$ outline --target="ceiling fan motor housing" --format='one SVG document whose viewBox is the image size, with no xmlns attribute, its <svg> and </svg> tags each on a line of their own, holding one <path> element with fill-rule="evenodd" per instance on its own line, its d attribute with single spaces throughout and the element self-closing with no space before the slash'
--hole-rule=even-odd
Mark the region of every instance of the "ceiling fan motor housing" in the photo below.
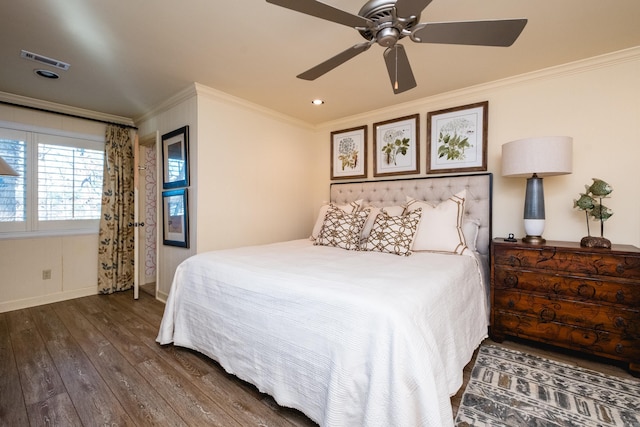
<svg viewBox="0 0 640 427">
<path fill-rule="evenodd" d="M 420 20 L 420 15 L 407 19 L 398 18 L 395 14 L 395 6 L 396 0 L 369 0 L 360 10 L 358 15 L 371 20 L 375 23 L 375 27 L 358 30 L 365 39 L 370 41 L 375 39 L 378 44 L 385 47 L 391 47 L 400 39 L 408 35 L 411 29 Z"/>
</svg>

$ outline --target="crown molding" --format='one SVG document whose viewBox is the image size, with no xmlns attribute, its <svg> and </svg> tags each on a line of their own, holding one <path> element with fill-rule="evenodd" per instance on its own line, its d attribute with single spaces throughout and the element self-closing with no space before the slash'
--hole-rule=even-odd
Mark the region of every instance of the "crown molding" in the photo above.
<svg viewBox="0 0 640 427">
<path fill-rule="evenodd" d="M 566 76 L 584 73 L 603 68 L 610 67 L 629 62 L 640 61 L 640 46 L 622 50 L 547 68 L 510 77 L 439 94 L 404 103 L 382 108 L 319 124 L 315 127 L 319 129 L 332 128 L 356 121 L 364 121 L 375 115 L 384 114 L 392 114 L 396 112 L 405 112 L 409 110 L 421 110 L 427 105 L 453 101 L 458 98 L 485 97 L 493 91 L 529 82 L 554 79 Z"/>
<path fill-rule="evenodd" d="M 213 88 L 197 83 L 195 83 L 196 90 L 199 96 L 201 95 L 211 99 L 218 100 L 228 103 L 232 103 L 237 105 L 246 109 L 252 110 L 258 113 L 269 116 L 273 118 L 296 126 L 314 130 L 316 127 L 306 122 L 278 112 L 269 108 L 248 101 L 242 98 L 237 97 Z"/>
<path fill-rule="evenodd" d="M 134 126 L 134 122 L 131 118 L 88 110 L 38 99 L 13 94 L 4 92 L 0 92 L 0 100 L 12 104 L 17 104 L 13 107 L 18 108 L 22 107 L 47 110 L 51 113 L 59 113 L 73 115 L 72 119 L 77 119 L 81 120 L 85 118 L 90 119 L 121 124 L 129 126 Z M 42 111 L 46 113 L 47 111 Z"/>
</svg>

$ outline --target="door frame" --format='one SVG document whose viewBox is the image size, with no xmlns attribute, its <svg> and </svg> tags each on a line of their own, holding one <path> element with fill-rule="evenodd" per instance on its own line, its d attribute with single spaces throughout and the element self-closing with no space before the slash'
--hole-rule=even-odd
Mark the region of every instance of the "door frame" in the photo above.
<svg viewBox="0 0 640 427">
<path fill-rule="evenodd" d="M 142 245 L 141 230 L 143 226 L 138 226 L 144 222 L 145 214 L 139 210 L 145 205 L 140 202 L 140 175 L 141 147 L 153 147 L 155 143 L 156 159 L 158 159 L 158 154 L 159 140 L 160 136 L 158 131 L 140 137 L 136 136 L 134 143 L 134 210 L 135 208 L 134 221 L 134 299 L 139 299 L 139 287 L 146 282 L 145 268 L 141 268 L 141 263 L 140 254 Z M 155 296 L 157 299 L 158 289 L 158 241 L 159 237 L 158 228 L 158 203 L 156 203 L 156 238 L 155 261 L 156 266 L 155 275 Z M 156 200 L 159 200 L 159 188 L 156 182 Z M 158 176 L 158 161 L 156 161 L 156 181 Z"/>
</svg>

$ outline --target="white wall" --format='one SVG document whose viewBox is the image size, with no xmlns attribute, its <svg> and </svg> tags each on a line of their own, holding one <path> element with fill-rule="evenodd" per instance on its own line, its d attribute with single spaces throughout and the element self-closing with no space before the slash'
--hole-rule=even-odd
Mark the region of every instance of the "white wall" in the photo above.
<svg viewBox="0 0 640 427">
<path fill-rule="evenodd" d="M 46 237 L 0 238 L 0 312 L 79 297 L 97 293 L 97 257 L 98 237 L 97 230 L 95 234 L 87 235 L 54 236 Z M 4 105 L 0 105 L 0 121 L 18 123 L 50 129 L 104 137 L 105 131 L 104 124 Z M 51 279 L 43 279 L 42 271 L 51 269 Z"/>
<path fill-rule="evenodd" d="M 189 248 L 185 248 L 163 245 L 162 200 L 161 195 L 158 196 L 158 205 L 157 228 L 159 236 L 157 242 L 158 260 L 156 268 L 157 274 L 156 290 L 159 298 L 166 300 L 175 271 L 180 262 L 196 253 L 197 244 L 197 194 L 198 182 L 196 178 L 198 162 L 198 147 L 197 104 L 195 89 L 189 87 L 146 116 L 138 124 L 138 134 L 142 136 L 158 132 L 160 136 L 186 125 L 189 125 L 189 170 L 190 178 L 188 192 L 189 218 Z M 160 182 L 162 179 L 162 142 L 156 144 L 157 149 L 158 169 L 156 174 Z M 162 192 L 162 182 L 157 183 L 157 189 Z"/>
<path fill-rule="evenodd" d="M 324 178 L 327 183 L 323 196 L 328 198 L 330 131 L 369 124 L 370 148 L 372 143 L 372 123 L 416 113 L 420 114 L 421 172 L 418 176 L 426 176 L 426 116 L 427 112 L 489 100 L 488 149 L 488 170 L 494 174 L 493 236 L 504 236 L 511 231 L 517 236 L 524 236 L 522 215 L 526 179 L 506 178 L 501 177 L 501 144 L 517 139 L 536 136 L 565 135 L 574 137 L 574 166 L 572 175 L 545 178 L 546 226 L 544 235 L 547 239 L 577 241 L 587 234 L 584 213 L 573 209 L 573 201 L 593 177 L 601 178 L 613 185 L 614 191 L 605 204 L 614 210 L 614 216 L 605 223 L 605 236 L 615 243 L 640 246 L 640 176 L 638 169 L 640 148 L 640 47 L 588 60 L 432 97 L 323 124 L 317 132 L 316 142 L 322 150 L 320 157 L 324 164 Z M 373 153 L 369 149 L 369 178 L 373 173 Z M 596 222 L 592 222 L 592 235 L 595 228 Z"/>
<path fill-rule="evenodd" d="M 200 187 L 198 198 L 198 252 L 216 249 L 258 244 L 308 237 L 314 214 L 313 208 L 315 196 L 309 189 L 319 178 L 315 173 L 314 165 L 317 161 L 313 130 L 309 126 L 278 115 L 272 111 L 235 99 L 209 88 L 198 86 L 198 109 L 199 137 L 198 152 L 199 164 L 197 177 Z"/>
</svg>

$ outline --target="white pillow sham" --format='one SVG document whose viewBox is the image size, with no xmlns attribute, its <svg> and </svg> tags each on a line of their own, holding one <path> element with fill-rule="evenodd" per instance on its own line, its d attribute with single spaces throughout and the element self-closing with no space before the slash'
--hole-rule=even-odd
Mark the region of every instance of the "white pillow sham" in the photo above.
<svg viewBox="0 0 640 427">
<path fill-rule="evenodd" d="M 464 212 L 464 204 L 467 190 L 463 190 L 435 206 L 428 202 L 417 200 L 407 196 L 407 213 L 422 208 L 422 216 L 412 247 L 412 251 L 429 251 L 462 254 L 468 249 L 462 227 Z"/>
<path fill-rule="evenodd" d="M 463 222 L 462 228 L 466 243 L 468 248 L 473 251 L 477 253 L 477 241 L 481 224 L 479 219 L 473 218 L 465 218 Z"/>
</svg>

